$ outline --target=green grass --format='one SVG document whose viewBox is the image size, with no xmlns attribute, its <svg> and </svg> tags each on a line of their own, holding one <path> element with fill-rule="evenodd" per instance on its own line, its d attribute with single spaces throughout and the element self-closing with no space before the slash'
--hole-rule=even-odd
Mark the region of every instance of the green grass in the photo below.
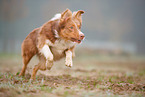
<svg viewBox="0 0 145 97">
<path fill-rule="evenodd" d="M 56 62 L 51 71 L 46 72 L 48 75 L 41 74 L 40 72 L 37 73 L 36 80 L 32 82 L 29 81 L 30 77 L 30 75 L 28 71 L 26 72 L 26 76 L 24 77 L 19 77 L 18 75 L 21 69 L 22 65 L 20 65 L 21 63 L 21 59 L 20 55 L 16 55 L 12 54 L 10 55 L 0 54 L 0 64 L 1 68 L 0 75 L 0 96 L 17 97 L 17 96 L 28 97 L 83 97 L 122 97 L 120 96 L 127 97 L 143 97 L 145 94 L 145 81 L 144 83 L 145 77 L 145 65 L 144 67 L 145 60 L 142 59 L 144 58 L 134 57 L 126 57 L 120 56 L 122 57 L 109 56 L 90 54 L 88 55 L 84 54 L 80 55 L 74 59 L 74 67 L 70 68 L 65 67 L 64 62 L 65 61 L 62 61 Z M 28 65 L 28 69 L 32 68 L 34 67 L 30 64 L 36 61 L 36 59 L 35 59 Z"/>
</svg>

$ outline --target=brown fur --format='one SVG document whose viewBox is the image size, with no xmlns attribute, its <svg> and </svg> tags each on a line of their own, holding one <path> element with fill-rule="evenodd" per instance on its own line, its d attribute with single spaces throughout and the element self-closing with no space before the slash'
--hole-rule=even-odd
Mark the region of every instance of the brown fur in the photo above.
<svg viewBox="0 0 145 97">
<path fill-rule="evenodd" d="M 53 21 L 49 21 L 43 25 L 39 28 L 34 29 L 31 33 L 29 33 L 27 37 L 25 39 L 22 44 L 22 53 L 23 63 L 23 67 L 20 74 L 18 75 L 20 76 L 25 74 L 25 71 L 27 67 L 27 65 L 33 56 L 37 54 L 39 59 L 39 63 L 34 67 L 31 77 L 31 79 L 35 79 L 36 72 L 40 69 L 41 70 L 51 69 L 51 68 L 53 64 L 53 60 L 55 61 L 60 59 L 64 57 L 65 55 L 65 51 L 69 50 L 73 52 L 73 57 L 74 55 L 74 51 L 75 45 L 70 48 L 65 49 L 62 54 L 57 53 L 53 47 L 51 46 L 49 46 L 50 49 L 54 57 L 54 59 L 49 61 L 48 65 L 47 66 L 49 67 L 46 67 L 47 62 L 46 64 L 47 59 L 40 53 L 40 51 L 46 43 L 46 40 L 50 40 L 53 45 L 57 39 L 58 40 L 55 36 L 54 29 L 57 30 L 58 33 L 61 38 L 62 39 L 66 41 L 70 40 L 73 41 L 78 42 L 83 39 L 81 38 L 77 29 L 78 28 L 76 27 L 80 28 L 82 22 L 81 18 L 81 14 L 85 12 L 81 11 L 79 11 L 72 14 L 72 12 L 68 9 L 61 14 L 61 19 L 57 19 Z M 77 27 L 75 25 L 74 22 L 76 23 Z M 69 28 L 72 27 L 73 27 L 73 29 Z"/>
</svg>

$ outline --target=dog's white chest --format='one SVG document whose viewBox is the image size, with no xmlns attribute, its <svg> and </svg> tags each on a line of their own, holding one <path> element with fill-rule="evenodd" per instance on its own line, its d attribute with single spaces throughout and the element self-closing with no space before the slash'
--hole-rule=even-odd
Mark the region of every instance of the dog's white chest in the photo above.
<svg viewBox="0 0 145 97">
<path fill-rule="evenodd" d="M 50 46 L 52 47 L 53 51 L 54 52 L 60 54 L 61 54 L 67 49 L 69 49 L 75 45 L 76 43 L 71 41 L 67 41 L 60 39 L 61 40 L 56 40 L 55 43 L 51 43 L 51 41 L 47 40 L 46 43 Z"/>
</svg>

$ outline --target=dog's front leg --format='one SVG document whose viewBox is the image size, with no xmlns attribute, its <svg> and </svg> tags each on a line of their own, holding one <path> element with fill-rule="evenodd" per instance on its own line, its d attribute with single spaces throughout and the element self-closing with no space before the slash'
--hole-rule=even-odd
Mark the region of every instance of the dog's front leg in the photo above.
<svg viewBox="0 0 145 97">
<path fill-rule="evenodd" d="M 47 69 L 51 69 L 51 68 L 53 64 L 53 55 L 48 45 L 45 44 L 40 51 L 44 56 L 46 59 L 46 67 Z"/>
<path fill-rule="evenodd" d="M 66 56 L 65 63 L 66 66 L 71 67 L 73 66 L 72 59 L 72 51 L 70 50 L 66 50 L 68 51 L 65 51 Z"/>
</svg>

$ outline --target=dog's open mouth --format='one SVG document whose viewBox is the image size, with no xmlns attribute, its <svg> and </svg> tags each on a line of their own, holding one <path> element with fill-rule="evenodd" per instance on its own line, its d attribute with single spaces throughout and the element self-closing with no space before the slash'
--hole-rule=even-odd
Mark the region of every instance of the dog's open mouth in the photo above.
<svg viewBox="0 0 145 97">
<path fill-rule="evenodd" d="M 78 43 L 81 43 L 81 40 L 75 39 L 76 38 L 71 38 L 71 41 Z"/>
</svg>

